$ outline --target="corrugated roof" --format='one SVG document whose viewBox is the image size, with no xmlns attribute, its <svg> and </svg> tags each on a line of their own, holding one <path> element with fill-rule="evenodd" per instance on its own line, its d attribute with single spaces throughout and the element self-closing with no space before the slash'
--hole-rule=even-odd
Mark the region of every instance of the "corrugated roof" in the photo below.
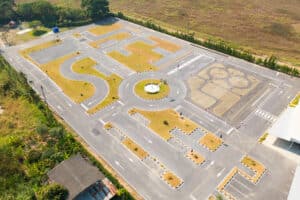
<svg viewBox="0 0 300 200">
<path fill-rule="evenodd" d="M 48 173 L 50 180 L 55 182 L 64 186 L 68 189 L 69 193 L 69 199 L 73 199 L 75 197 L 81 192 L 91 185 L 97 181 L 102 180 L 106 177 L 95 167 L 86 160 L 79 154 L 74 156 L 73 156 L 59 164 Z"/>
</svg>

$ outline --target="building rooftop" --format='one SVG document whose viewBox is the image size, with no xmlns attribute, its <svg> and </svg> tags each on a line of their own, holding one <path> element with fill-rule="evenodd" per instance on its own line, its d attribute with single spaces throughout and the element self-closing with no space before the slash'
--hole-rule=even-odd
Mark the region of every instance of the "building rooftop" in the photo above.
<svg viewBox="0 0 300 200">
<path fill-rule="evenodd" d="M 282 139 L 293 142 L 300 143 L 300 134 L 299 129 L 300 131 L 300 125 L 299 121 L 300 117 L 300 105 L 295 106 L 297 107 L 289 107 L 280 115 L 278 119 L 272 126 L 269 130 L 269 134 L 273 135 Z"/>
<path fill-rule="evenodd" d="M 79 154 L 77 154 L 64 161 L 59 164 L 48 173 L 50 180 L 55 182 L 64 186 L 68 189 L 69 193 L 69 199 L 73 199 L 84 190 L 98 181 L 102 181 L 105 177 L 96 167 L 91 164 L 86 160 Z"/>
<path fill-rule="evenodd" d="M 300 194 L 299 190 L 300 186 L 300 167 L 299 165 L 296 169 L 296 170 L 292 184 L 290 190 L 288 198 L 288 200 L 299 200 L 300 198 Z"/>
</svg>

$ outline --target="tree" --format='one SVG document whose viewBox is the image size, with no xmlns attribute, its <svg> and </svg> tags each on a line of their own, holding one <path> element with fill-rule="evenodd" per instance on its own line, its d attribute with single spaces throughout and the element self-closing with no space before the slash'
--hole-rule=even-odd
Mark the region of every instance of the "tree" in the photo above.
<svg viewBox="0 0 300 200">
<path fill-rule="evenodd" d="M 0 3 L 0 24 L 2 23 L 6 23 L 10 20 L 15 17 L 16 14 L 14 10 L 15 4 L 14 0 L 1 0 Z"/>
<path fill-rule="evenodd" d="M 87 14 L 90 18 L 95 19 L 103 18 L 103 17 L 107 16 L 109 12 L 109 8 L 108 6 L 109 4 L 107 0 L 82 0 L 81 3 L 81 7 L 86 9 Z"/>
<path fill-rule="evenodd" d="M 38 199 L 45 200 L 63 200 L 67 199 L 68 195 L 68 190 L 62 186 L 58 184 L 54 183 L 49 185 L 48 185 L 43 188 L 40 192 L 40 194 Z"/>
</svg>

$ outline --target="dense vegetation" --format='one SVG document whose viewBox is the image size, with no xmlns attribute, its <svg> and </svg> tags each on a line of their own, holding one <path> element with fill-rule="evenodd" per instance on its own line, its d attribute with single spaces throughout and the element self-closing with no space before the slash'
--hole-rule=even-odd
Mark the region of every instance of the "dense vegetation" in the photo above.
<svg viewBox="0 0 300 200">
<path fill-rule="evenodd" d="M 25 76 L 21 73 L 17 73 L 0 55 L 0 104 L 5 111 L 0 117 L 0 199 L 10 200 L 11 199 L 60 199 L 66 195 L 66 191 L 58 185 L 48 185 L 47 172 L 60 162 L 79 152 L 84 156 L 88 156 L 93 163 L 112 181 L 119 190 L 119 195 L 115 199 L 133 199 L 130 195 L 108 171 L 83 149 L 83 148 L 74 138 L 71 134 L 67 132 L 61 124 L 56 120 L 46 104 L 41 101 L 39 97 L 31 88 L 27 83 Z"/>
<path fill-rule="evenodd" d="M 81 8 L 75 8 L 58 6 L 51 3 L 45 0 L 38 0 L 26 3 L 20 3 L 16 5 L 14 0 L 1 0 L 4 1 L 0 3 L 0 24 L 6 23 L 10 20 L 17 20 L 28 21 L 39 20 L 44 25 L 48 27 L 56 25 L 61 26 L 74 26 L 81 25 L 89 23 L 93 20 L 99 19 L 109 15 L 108 0 L 81 0 Z"/>
<path fill-rule="evenodd" d="M 246 51 L 239 50 L 233 47 L 229 44 L 221 40 L 200 40 L 196 38 L 194 33 L 184 33 L 177 31 L 173 32 L 150 21 L 145 21 L 127 16 L 126 16 L 121 12 L 119 12 L 115 15 L 118 17 L 147 27 L 153 29 L 182 39 L 196 44 L 201 45 L 210 49 L 216 50 L 223 53 L 239 58 L 243 59 L 250 62 L 255 63 L 268 68 L 285 73 L 290 75 L 299 77 L 300 73 L 298 69 L 277 63 L 277 57 L 273 56 L 264 59 L 254 57 L 252 54 Z"/>
</svg>

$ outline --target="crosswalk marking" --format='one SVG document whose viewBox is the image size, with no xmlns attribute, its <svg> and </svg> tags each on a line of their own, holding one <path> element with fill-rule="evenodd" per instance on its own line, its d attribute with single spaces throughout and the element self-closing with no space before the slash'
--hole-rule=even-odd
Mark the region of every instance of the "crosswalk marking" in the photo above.
<svg viewBox="0 0 300 200">
<path fill-rule="evenodd" d="M 255 116 L 256 115 L 264 119 L 273 123 L 277 120 L 277 117 L 270 113 L 266 111 L 259 109 L 258 108 L 255 112 Z"/>
</svg>

